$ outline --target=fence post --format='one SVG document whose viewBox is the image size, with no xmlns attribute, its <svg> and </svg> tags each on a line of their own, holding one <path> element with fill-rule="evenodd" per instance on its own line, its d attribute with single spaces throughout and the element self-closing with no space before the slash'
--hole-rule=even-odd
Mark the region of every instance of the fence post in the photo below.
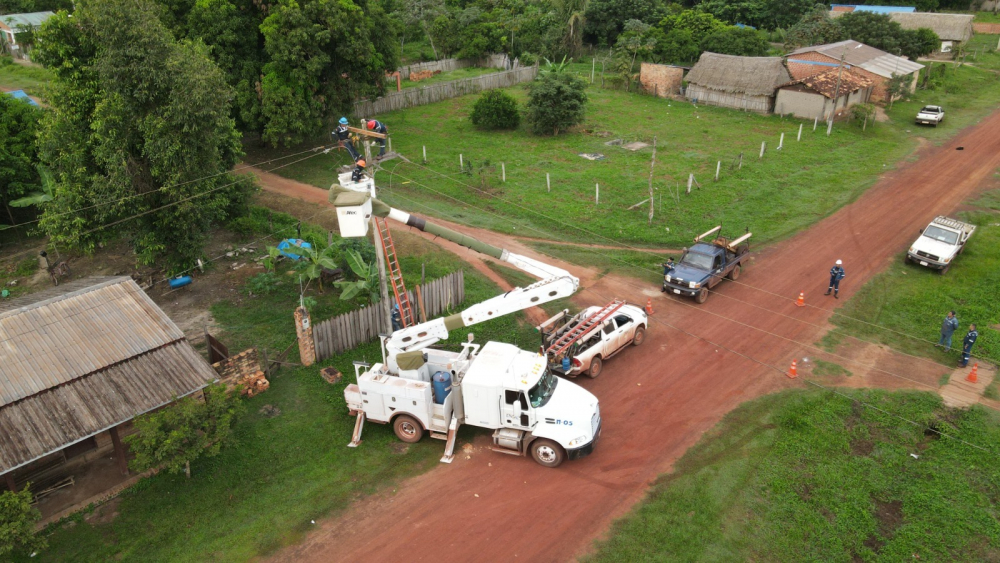
<svg viewBox="0 0 1000 563">
<path fill-rule="evenodd" d="M 814 122 L 813 131 L 815 131 L 817 127 L 818 123 L 818 115 L 815 119 L 814 117 Z"/>
<path fill-rule="evenodd" d="M 294 312 L 298 344 L 300 353 L 300 360 L 303 366 L 309 366 L 314 364 L 316 359 L 315 347 L 310 316 L 308 310 L 300 306 Z"/>
<path fill-rule="evenodd" d="M 694 179 L 693 173 L 689 174 L 689 178 L 688 180 L 686 193 L 689 194 L 691 193 L 692 186 Z"/>
<path fill-rule="evenodd" d="M 391 153 L 392 151 L 392 143 L 391 138 L 388 138 L 387 141 L 388 148 L 388 152 Z"/>
<path fill-rule="evenodd" d="M 460 152 L 459 158 L 460 156 L 460 170 L 464 171 L 464 165 L 463 156 Z"/>
<path fill-rule="evenodd" d="M 779 141 L 779 144 L 776 150 L 781 150 L 783 146 L 784 133 L 781 133 Z"/>
<path fill-rule="evenodd" d="M 743 157 L 743 153 L 741 152 L 739 156 L 739 161 L 738 170 L 741 170 L 742 166 Z"/>
<path fill-rule="evenodd" d="M 547 192 L 551 192 L 550 178 L 550 174 L 546 173 Z"/>
<path fill-rule="evenodd" d="M 827 132 L 827 136 L 831 135 L 833 123 L 833 119 L 831 118 L 828 123 Z"/>
<path fill-rule="evenodd" d="M 505 164 L 503 163 L 501 163 L 502 175 L 502 181 L 504 182 L 506 181 L 505 176 Z"/>
<path fill-rule="evenodd" d="M 803 127 L 803 124 L 800 123 L 800 126 L 798 132 L 797 138 L 797 142 L 801 140 L 801 135 Z"/>
<path fill-rule="evenodd" d="M 596 62 L 596 58 L 592 58 L 592 70 L 590 83 L 593 84 L 594 82 L 595 76 Z"/>
<path fill-rule="evenodd" d="M 717 162 L 717 167 L 715 175 L 715 180 L 718 181 L 721 167 L 721 160 Z"/>
<path fill-rule="evenodd" d="M 760 158 L 762 158 L 765 151 L 766 141 L 763 141 L 761 147 L 759 157 Z"/>
<path fill-rule="evenodd" d="M 599 205 L 599 183 L 597 183 L 595 189 L 595 205 Z"/>
<path fill-rule="evenodd" d="M 427 161 L 427 155 L 426 146 L 423 146 L 423 162 L 426 163 Z"/>
</svg>

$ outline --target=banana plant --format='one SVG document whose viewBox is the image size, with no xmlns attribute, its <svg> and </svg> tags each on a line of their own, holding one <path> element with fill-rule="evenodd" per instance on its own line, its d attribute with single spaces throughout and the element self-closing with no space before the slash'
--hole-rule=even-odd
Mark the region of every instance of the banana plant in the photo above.
<svg viewBox="0 0 1000 563">
<path fill-rule="evenodd" d="M 358 251 L 347 249 L 346 260 L 351 270 L 358 279 L 354 281 L 338 281 L 334 284 L 342 290 L 341 300 L 349 300 L 359 296 L 363 296 L 367 293 L 369 303 L 376 303 L 380 300 L 379 279 L 377 265 L 373 262 L 368 264 Z"/>
</svg>

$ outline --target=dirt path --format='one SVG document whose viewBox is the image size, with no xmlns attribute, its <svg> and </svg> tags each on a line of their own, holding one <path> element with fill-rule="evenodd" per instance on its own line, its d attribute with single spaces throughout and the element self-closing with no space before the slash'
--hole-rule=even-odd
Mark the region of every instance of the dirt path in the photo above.
<svg viewBox="0 0 1000 563">
<path fill-rule="evenodd" d="M 799 235 L 762 251 L 740 281 L 750 285 L 727 283 L 703 306 L 662 296 L 656 288 L 637 286 L 635 281 L 612 275 L 584 281 L 578 301 L 596 304 L 614 295 L 642 303 L 651 295 L 656 310 L 645 345 L 612 359 L 600 379 L 579 381 L 600 398 L 605 430 L 593 456 L 548 471 L 527 460 L 488 452 L 488 434 L 479 432 L 472 447 L 454 462 L 403 482 L 393 493 L 359 501 L 341 517 L 320 522 L 306 540 L 274 555 L 274 561 L 513 561 L 564 561 L 584 554 L 617 517 L 624 515 L 642 496 L 649 485 L 728 412 L 742 402 L 781 388 L 805 386 L 802 380 L 791 381 L 766 365 L 786 367 L 792 360 L 818 355 L 810 346 L 823 335 L 831 311 L 841 302 L 822 295 L 831 263 L 842 258 L 848 275 L 842 286 L 842 298 L 849 298 L 865 281 L 885 267 L 931 217 L 953 211 L 963 200 L 988 186 L 1000 160 L 1000 115 L 999 111 L 944 146 L 925 149 L 919 159 L 887 175 L 857 201 Z M 905 356 L 862 354 L 892 373 L 908 374 Z M 914 381 L 936 386 L 937 370 L 922 369 Z M 798 308 L 787 298 L 802 291 L 814 307 Z M 917 384 L 882 374 L 892 387 Z M 780 298 L 758 290 L 752 286 L 765 288 Z M 668 323 L 700 339 L 662 324 Z M 368 432 L 390 431 L 371 427 Z"/>
</svg>

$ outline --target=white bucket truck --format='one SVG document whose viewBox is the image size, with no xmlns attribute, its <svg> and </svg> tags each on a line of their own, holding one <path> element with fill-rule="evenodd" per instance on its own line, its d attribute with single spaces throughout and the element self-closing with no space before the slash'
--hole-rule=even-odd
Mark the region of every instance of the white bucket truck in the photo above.
<svg viewBox="0 0 1000 563">
<path fill-rule="evenodd" d="M 344 395 L 349 409 L 357 418 L 351 447 L 359 445 L 365 420 L 392 424 L 396 436 L 406 442 L 417 442 L 426 434 L 448 441 L 441 462 L 452 462 L 458 426 L 467 424 L 493 430 L 493 451 L 534 458 L 541 466 L 556 467 L 566 459 L 578 459 L 591 453 L 602 429 L 597 397 L 576 384 L 556 377 L 548 368 L 547 357 L 501 342 L 473 343 L 472 334 L 459 352 L 432 349 L 430 345 L 448 338 L 449 332 L 575 293 L 580 281 L 562 269 L 494 247 L 389 207 L 361 191 L 335 189 L 331 191 L 331 200 L 337 208 L 342 236 L 364 236 L 372 214 L 386 217 L 476 250 L 542 279 L 526 288 L 517 288 L 452 315 L 398 330 L 383 339 L 383 362 L 370 365 L 355 362 L 357 384 L 348 385 Z"/>
</svg>

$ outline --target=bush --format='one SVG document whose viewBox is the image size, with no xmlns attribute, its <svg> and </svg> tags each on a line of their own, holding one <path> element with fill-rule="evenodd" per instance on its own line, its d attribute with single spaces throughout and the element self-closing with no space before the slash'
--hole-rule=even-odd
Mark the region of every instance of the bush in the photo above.
<svg viewBox="0 0 1000 563">
<path fill-rule="evenodd" d="M 29 552 L 43 548 L 47 545 L 45 539 L 35 534 L 35 525 L 40 517 L 39 511 L 32 506 L 33 496 L 27 486 L 18 492 L 4 491 L 0 496 L 0 556 L 5 556 L 17 551 Z"/>
<path fill-rule="evenodd" d="M 273 272 L 263 272 L 249 278 L 246 283 L 244 288 L 248 295 L 254 296 L 269 295 L 275 291 L 280 282 L 279 277 Z"/>
<path fill-rule="evenodd" d="M 538 57 L 530 52 L 525 52 L 520 54 L 517 58 L 521 66 L 531 66 L 535 65 L 538 61 Z"/>
<path fill-rule="evenodd" d="M 474 105 L 471 115 L 471 121 L 477 127 L 484 129 L 516 129 L 520 123 L 520 116 L 517 106 L 517 102 L 512 96 L 501 90 L 490 90 L 481 95 Z"/>
<path fill-rule="evenodd" d="M 535 81 L 529 84 L 528 119 L 535 134 L 549 134 L 558 135 L 560 131 L 582 122 L 585 114 L 586 94 L 586 82 L 568 73 L 555 71 L 546 71 Z"/>
</svg>

